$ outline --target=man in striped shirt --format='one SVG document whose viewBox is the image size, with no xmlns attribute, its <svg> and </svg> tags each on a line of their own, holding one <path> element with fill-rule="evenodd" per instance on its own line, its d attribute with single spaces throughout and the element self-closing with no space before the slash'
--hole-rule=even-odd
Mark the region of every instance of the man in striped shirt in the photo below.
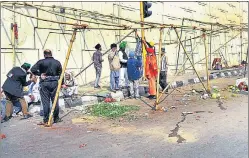
<svg viewBox="0 0 249 158">
<path fill-rule="evenodd" d="M 166 55 L 165 48 L 162 48 L 161 50 L 162 54 L 161 59 L 161 65 L 160 76 L 159 83 L 162 89 L 164 90 L 167 86 L 167 79 L 168 63 L 168 59 Z M 168 92 L 168 89 L 165 91 Z"/>
</svg>

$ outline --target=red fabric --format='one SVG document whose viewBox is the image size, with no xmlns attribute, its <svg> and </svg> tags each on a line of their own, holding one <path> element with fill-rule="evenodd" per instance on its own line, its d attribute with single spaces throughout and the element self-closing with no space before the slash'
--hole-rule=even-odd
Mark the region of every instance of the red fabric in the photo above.
<svg viewBox="0 0 249 158">
<path fill-rule="evenodd" d="M 17 24 L 15 24 L 13 25 L 14 29 L 14 33 L 15 39 L 18 39 L 18 33 Z"/>
<path fill-rule="evenodd" d="M 153 53 L 156 51 L 152 48 L 148 48 L 150 47 L 146 48 L 147 52 L 152 54 Z"/>
</svg>

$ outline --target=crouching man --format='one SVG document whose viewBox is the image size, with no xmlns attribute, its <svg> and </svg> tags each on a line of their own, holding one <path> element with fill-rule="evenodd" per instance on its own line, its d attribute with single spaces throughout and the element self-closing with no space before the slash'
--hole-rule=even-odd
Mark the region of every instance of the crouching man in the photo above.
<svg viewBox="0 0 249 158">
<path fill-rule="evenodd" d="M 73 75 L 73 73 L 68 71 L 69 72 L 65 72 L 64 84 L 65 84 L 64 88 L 62 88 L 62 92 L 65 98 L 66 97 L 76 97 L 78 94 L 78 86 L 76 81 Z"/>
<path fill-rule="evenodd" d="M 20 102 L 22 108 L 22 112 L 25 120 L 26 119 L 33 116 L 28 113 L 28 107 L 26 102 L 24 98 L 23 92 L 23 88 L 24 86 L 28 86 L 31 82 L 31 81 L 26 82 L 26 80 L 29 68 L 30 70 L 31 65 L 27 63 L 25 63 L 20 67 L 15 67 L 10 70 L 7 75 L 7 78 L 2 87 L 3 90 L 6 97 L 7 102 L 6 103 L 6 115 L 4 119 L 2 120 L 7 121 L 11 118 L 13 111 L 13 104 L 17 102 Z"/>
</svg>

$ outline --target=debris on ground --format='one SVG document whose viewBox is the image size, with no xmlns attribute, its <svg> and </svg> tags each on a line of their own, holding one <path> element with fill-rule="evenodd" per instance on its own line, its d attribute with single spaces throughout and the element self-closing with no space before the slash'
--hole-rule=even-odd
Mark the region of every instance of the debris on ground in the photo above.
<svg viewBox="0 0 249 158">
<path fill-rule="evenodd" d="M 78 147 L 81 148 L 82 148 L 88 145 L 86 144 L 82 144 Z"/>
<path fill-rule="evenodd" d="M 202 95 L 201 96 L 200 98 L 205 100 L 210 97 L 209 96 L 207 93 L 206 93 Z"/>
<path fill-rule="evenodd" d="M 171 106 L 170 110 L 171 109 L 176 109 L 176 106 Z"/>
<path fill-rule="evenodd" d="M 167 112 L 169 110 L 167 108 L 163 107 L 162 106 L 162 111 Z"/>
<path fill-rule="evenodd" d="M 212 99 L 216 99 L 221 97 L 220 92 L 220 91 L 217 86 L 213 86 L 211 92 L 211 97 Z"/>
<path fill-rule="evenodd" d="M 107 98 L 103 101 L 107 103 L 113 102 L 116 102 L 116 100 L 112 98 Z"/>
<path fill-rule="evenodd" d="M 182 112 L 183 115 L 189 114 L 193 114 L 193 112 Z"/>
<path fill-rule="evenodd" d="M 0 134 L 0 138 L 3 139 L 7 138 L 6 137 L 6 135 L 4 134 Z"/>
</svg>

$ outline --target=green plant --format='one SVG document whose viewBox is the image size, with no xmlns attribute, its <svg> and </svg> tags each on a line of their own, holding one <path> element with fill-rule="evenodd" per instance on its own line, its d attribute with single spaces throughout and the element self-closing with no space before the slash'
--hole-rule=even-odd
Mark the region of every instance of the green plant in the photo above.
<svg viewBox="0 0 249 158">
<path fill-rule="evenodd" d="M 101 103 L 100 103 L 93 105 L 91 109 L 91 113 L 93 116 L 97 116 L 111 118 L 116 118 L 124 115 L 128 112 L 132 111 L 136 111 L 139 110 L 139 106 L 124 105 L 120 105 L 117 103 L 107 103 L 103 102 Z"/>
</svg>

